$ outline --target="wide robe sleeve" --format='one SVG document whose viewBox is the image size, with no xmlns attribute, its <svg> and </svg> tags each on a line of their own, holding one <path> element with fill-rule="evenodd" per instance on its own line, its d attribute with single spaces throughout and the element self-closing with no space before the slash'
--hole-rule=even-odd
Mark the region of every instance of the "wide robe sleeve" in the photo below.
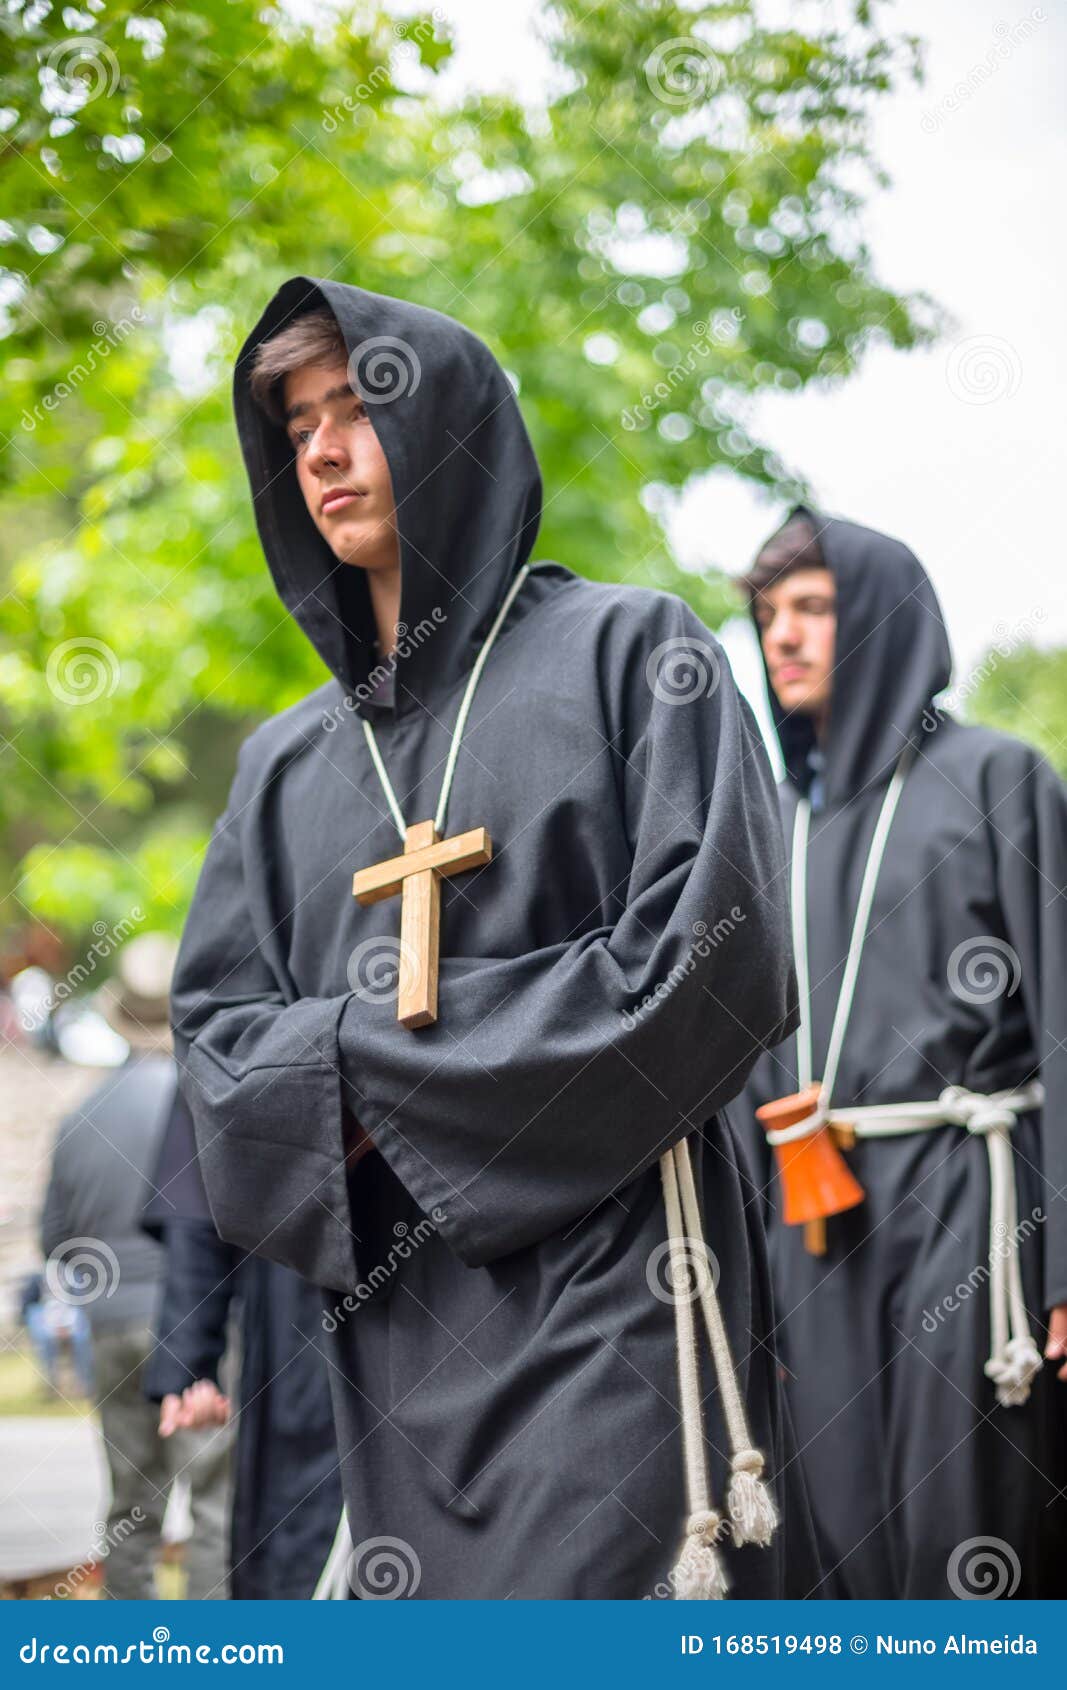
<svg viewBox="0 0 1067 1690">
<path fill-rule="evenodd" d="M 200 1169 L 214 1221 L 221 1239 L 284 1264 L 318 1285 L 348 1291 L 358 1282 L 344 1159 L 345 1116 L 338 1025 L 347 997 L 290 999 L 271 970 L 253 921 L 244 859 L 246 808 L 254 779 L 250 740 L 242 747 L 227 809 L 216 825 L 183 934 L 172 987 L 172 1025 L 182 1090 L 193 1116 Z M 250 841 L 249 849 L 267 849 L 263 841 Z"/>
<path fill-rule="evenodd" d="M 1044 1252 L 1046 1309 L 1067 1301 L 1067 936 L 1067 789 L 1051 767 L 1030 748 L 1012 743 L 1013 756 L 992 759 L 988 799 L 1000 901 L 1008 940 L 1019 960 L 1019 981 L 1045 1093 L 1041 1138 L 1045 1202 Z"/>
<path fill-rule="evenodd" d="M 180 958 L 175 998 L 176 1035 L 197 1127 L 201 1163 L 219 1230 L 327 1285 L 352 1289 L 358 1280 L 345 1168 L 344 1103 L 370 1133 L 384 1158 L 460 1260 L 481 1265 L 568 1228 L 646 1171 L 670 1144 L 695 1131 L 740 1090 L 758 1053 L 796 1026 L 783 845 L 773 780 L 759 733 L 716 641 L 680 601 L 663 598 L 658 617 L 638 630 L 610 707 L 616 718 L 619 810 L 602 824 L 625 828 L 631 862 L 620 919 L 570 940 L 505 957 L 442 956 L 438 1023 L 415 1033 L 399 1026 L 389 1008 L 354 995 L 283 1003 L 260 957 L 243 892 L 239 826 L 221 825 L 207 858 Z M 649 673 L 657 651 L 681 663 L 689 646 L 704 666 L 707 685 L 677 694 Z M 566 862 L 544 862 L 545 876 L 566 874 Z"/>
</svg>

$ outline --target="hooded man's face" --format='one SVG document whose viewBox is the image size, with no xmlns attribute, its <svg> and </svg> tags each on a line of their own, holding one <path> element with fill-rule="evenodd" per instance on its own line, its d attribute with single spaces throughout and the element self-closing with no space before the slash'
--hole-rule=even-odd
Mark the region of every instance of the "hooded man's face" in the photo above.
<svg viewBox="0 0 1067 1690">
<path fill-rule="evenodd" d="M 825 722 L 831 698 L 836 628 L 834 576 L 826 568 L 802 568 L 791 572 L 760 592 L 755 613 L 771 686 L 782 709 L 814 716 L 819 724 Z"/>
<path fill-rule="evenodd" d="M 284 406 L 287 430 L 294 451 L 297 478 L 311 518 L 338 560 L 372 571 L 396 569 L 399 561 L 393 493 L 388 463 L 362 400 L 350 387 L 346 362 L 327 367 L 303 366 L 284 378 Z"/>
</svg>

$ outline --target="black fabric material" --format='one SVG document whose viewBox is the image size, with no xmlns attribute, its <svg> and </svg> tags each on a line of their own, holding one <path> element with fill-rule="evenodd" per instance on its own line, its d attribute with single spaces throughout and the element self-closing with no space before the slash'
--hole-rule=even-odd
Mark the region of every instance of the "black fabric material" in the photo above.
<svg viewBox="0 0 1067 1690">
<path fill-rule="evenodd" d="M 144 1393 L 150 1400 L 161 1401 L 166 1394 L 179 1394 L 200 1379 L 210 1380 L 223 1389 L 218 1372 L 227 1348 L 227 1325 L 232 1304 L 240 1309 L 244 1252 L 220 1240 L 212 1222 L 171 1218 L 160 1231 L 167 1253 L 163 1295 L 156 1327 L 156 1346 L 144 1372 Z"/>
<path fill-rule="evenodd" d="M 180 1090 L 175 1086 L 155 1165 L 147 1183 L 141 1222 L 144 1231 L 159 1242 L 164 1242 L 166 1223 L 176 1219 L 211 1222 L 211 1215 L 197 1156 L 195 1132 L 192 1116 Z"/>
<path fill-rule="evenodd" d="M 916 746 L 884 858 L 833 1099 L 834 1107 L 935 1099 L 949 1083 L 986 1093 L 1040 1076 L 1048 1096 L 1043 1116 L 1026 1116 L 1014 1136 L 1020 1219 L 1029 1226 L 1019 1248 L 1032 1329 L 1043 1345 L 1045 1310 L 1067 1298 L 1067 1052 L 1061 1042 L 1067 1019 L 1067 808 L 1063 785 L 1032 748 L 996 732 L 957 724 L 934 703 L 949 674 L 947 639 L 932 591 L 913 555 L 893 539 L 811 512 L 838 588 L 838 630 L 833 701 L 824 747 L 827 806 L 810 820 L 807 893 L 814 1074 L 825 1059 L 867 852 L 889 775 L 905 742 Z M 861 1143 L 846 1155 L 868 1196 L 864 1204 L 828 1221 L 828 1253 L 820 1259 L 805 1251 L 801 1229 L 780 1223 L 778 1181 L 754 1108 L 797 1087 L 796 1042 L 793 1038 L 759 1062 L 733 1117 L 766 1181 L 774 1278 L 798 1435 L 833 1595 L 942 1598 L 954 1595 L 948 1568 L 956 1546 L 976 1536 L 1003 1538 L 1022 1561 L 1018 1596 L 1064 1594 L 1067 1557 L 1064 1510 L 1067 1392 L 1048 1365 L 1027 1407 L 1000 1408 L 982 1368 L 989 1351 L 989 1172 L 985 1143 L 956 1128 Z M 777 711 L 784 748 L 793 763 L 804 729 Z M 780 788 L 787 839 L 791 837 L 798 788 L 790 778 Z"/>
<path fill-rule="evenodd" d="M 166 1245 L 165 1273 L 154 1347 L 141 1378 L 145 1396 L 157 1402 L 204 1378 L 224 1388 L 219 1373 L 235 1312 L 239 1321 L 240 1378 L 233 1407 L 236 1421 L 232 1476 L 231 1594 L 234 1599 L 302 1599 L 310 1597 L 329 1553 L 341 1511 L 341 1486 L 326 1365 L 317 1344 L 322 1341 L 320 1295 L 296 1274 L 220 1239 L 210 1218 L 199 1218 L 204 1198 L 189 1115 L 178 1097 L 162 1144 L 144 1225 Z"/>
<path fill-rule="evenodd" d="M 272 301 L 237 362 L 237 412 L 263 543 L 283 596 L 338 678 L 257 731 L 243 748 L 228 808 L 215 831 L 182 944 L 175 985 L 175 1025 L 211 1208 L 222 1236 L 294 1268 L 327 1289 L 332 1384 L 353 1540 L 401 1538 L 420 1561 L 416 1597 L 641 1597 L 663 1583 L 680 1542 L 685 1514 L 672 1307 L 652 1292 L 645 1270 L 666 1236 L 657 1157 L 688 1133 L 754 1430 L 788 1509 L 788 1527 L 771 1550 L 728 1551 L 738 1595 L 770 1595 L 813 1582 L 803 1499 L 795 1491 L 773 1357 L 761 1343 L 770 1319 L 759 1216 L 746 1210 L 734 1143 L 717 1111 L 739 1090 L 759 1050 L 795 1024 L 779 826 L 765 752 L 716 641 L 681 601 L 649 591 L 592 585 L 556 564 L 540 565 L 523 586 L 480 682 L 458 763 L 447 827 L 488 827 L 495 857 L 483 870 L 444 882 L 439 1022 L 415 1033 L 396 1024 L 395 990 L 375 986 L 365 947 L 397 951 L 398 901 L 361 908 L 351 896 L 352 871 L 399 849 L 358 718 L 372 712 L 383 757 L 410 822 L 433 815 L 462 686 L 486 629 L 535 537 L 540 477 L 509 384 L 485 346 L 447 318 L 351 288 L 296 279 Z M 244 383 L 252 348 L 269 329 L 326 298 L 352 350 L 375 334 L 401 338 L 418 359 L 422 380 L 403 397 L 367 408 L 391 467 L 401 540 L 402 623 L 427 635 L 397 661 L 393 704 L 367 702 L 372 630 L 362 578 L 325 554 L 300 499 L 279 431 L 253 408 Z M 706 1380 L 714 1481 L 723 1495 L 726 1444 L 716 1391 Z M 683 652 L 704 674 L 686 700 L 672 692 L 664 674 Z M 345 1172 L 353 1116 L 378 1147 Z"/>
</svg>

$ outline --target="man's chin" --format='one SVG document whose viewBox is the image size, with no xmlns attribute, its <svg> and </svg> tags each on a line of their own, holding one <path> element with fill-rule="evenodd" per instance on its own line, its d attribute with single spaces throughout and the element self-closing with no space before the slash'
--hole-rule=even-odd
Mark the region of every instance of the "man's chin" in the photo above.
<svg viewBox="0 0 1067 1690">
<path fill-rule="evenodd" d="M 791 687 L 786 686 L 775 690 L 778 703 L 783 710 L 792 714 L 803 715 L 818 715 L 822 708 L 822 701 L 817 694 L 802 685 Z"/>
<path fill-rule="evenodd" d="M 371 572 L 394 568 L 398 562 L 398 549 L 395 533 L 376 527 L 370 532 L 356 533 L 342 531 L 335 535 L 326 534 L 327 541 L 335 557 L 342 563 Z"/>
</svg>

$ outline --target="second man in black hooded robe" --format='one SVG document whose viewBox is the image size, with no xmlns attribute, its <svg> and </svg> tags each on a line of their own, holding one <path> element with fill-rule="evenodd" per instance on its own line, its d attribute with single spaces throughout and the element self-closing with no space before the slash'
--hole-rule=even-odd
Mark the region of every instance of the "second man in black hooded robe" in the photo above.
<svg viewBox="0 0 1067 1690">
<path fill-rule="evenodd" d="M 925 571 L 905 545 L 880 533 L 800 507 L 763 553 L 751 578 L 753 614 L 763 634 L 771 707 L 786 767 L 780 794 L 788 843 L 802 795 L 811 803 L 805 891 L 813 1078 L 822 1079 L 868 852 L 891 777 L 906 749 L 911 759 L 888 832 L 831 1101 L 834 1111 L 937 1100 L 948 1086 L 987 1096 L 1040 1081 L 1045 1108 L 1022 1111 L 1011 1134 L 1018 1224 L 1005 1239 L 990 1239 L 990 1160 L 982 1137 L 959 1124 L 858 1141 L 842 1153 L 866 1199 L 826 1221 L 826 1254 L 811 1254 L 801 1226 L 783 1224 L 783 1189 L 754 1108 L 797 1090 L 797 1038 L 760 1060 L 732 1117 L 749 1137 L 767 1189 L 773 1274 L 791 1405 L 827 1577 L 823 1594 L 852 1597 L 1064 1596 L 1067 1585 L 1067 1384 L 1057 1380 L 1067 1343 L 1039 1367 L 1050 1313 L 1067 1303 L 1067 807 L 1063 784 L 1034 748 L 988 728 L 959 724 L 938 701 L 950 682 L 951 654 L 939 603 Z M 990 1375 L 992 1261 L 1015 1248 L 1038 1372 L 1025 1403 L 1001 1403 Z M 822 646 L 805 641 L 804 619 L 831 613 L 836 621 L 828 711 L 813 711 L 818 687 L 803 671 Z M 807 590 L 829 571 L 830 603 Z"/>
</svg>

